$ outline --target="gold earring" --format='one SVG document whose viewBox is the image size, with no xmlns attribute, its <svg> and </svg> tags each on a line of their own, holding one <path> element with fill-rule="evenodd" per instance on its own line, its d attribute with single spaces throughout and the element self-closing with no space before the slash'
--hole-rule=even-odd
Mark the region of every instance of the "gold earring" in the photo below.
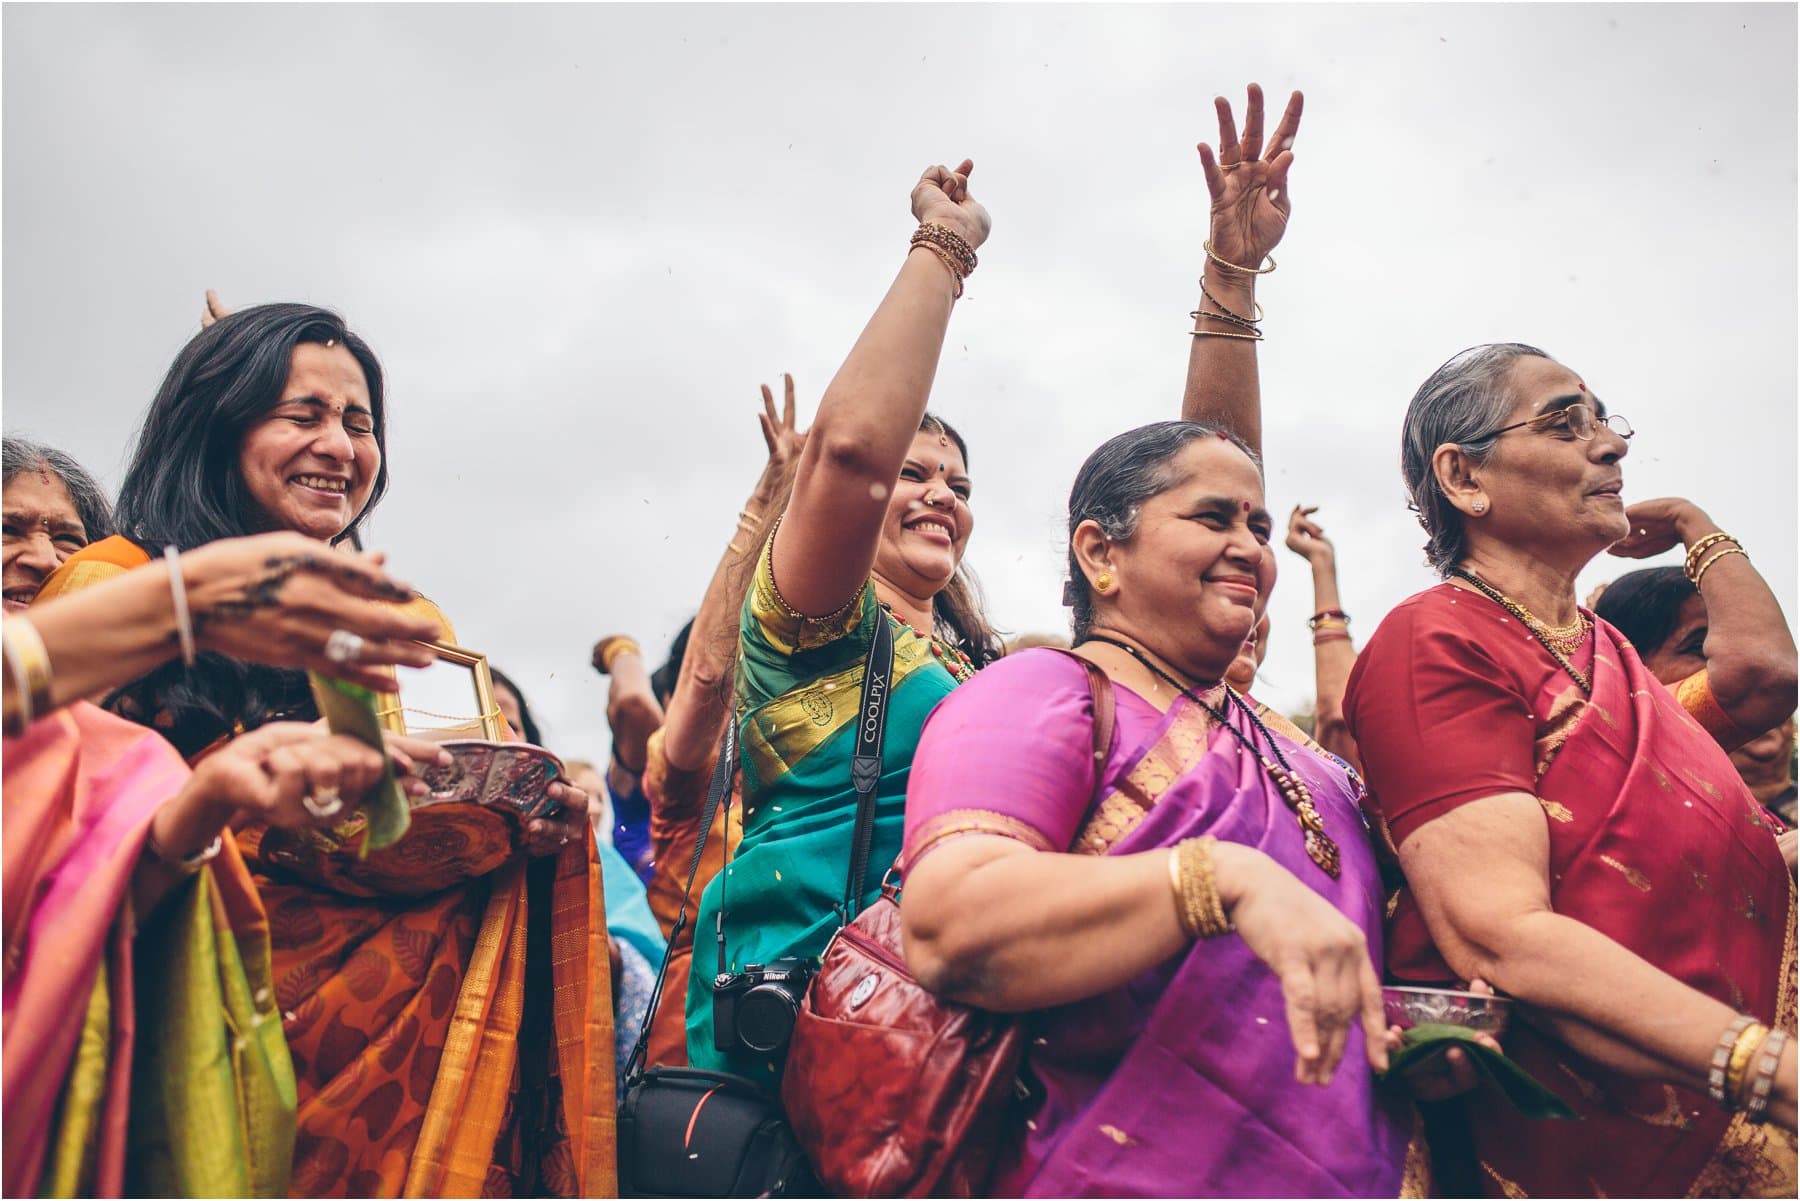
<svg viewBox="0 0 1800 1201">
<path fill-rule="evenodd" d="M 1102 594 L 1108 593 L 1112 590 L 1114 583 L 1113 577 L 1110 572 L 1104 570 L 1096 574 L 1094 582 L 1095 589 Z"/>
</svg>

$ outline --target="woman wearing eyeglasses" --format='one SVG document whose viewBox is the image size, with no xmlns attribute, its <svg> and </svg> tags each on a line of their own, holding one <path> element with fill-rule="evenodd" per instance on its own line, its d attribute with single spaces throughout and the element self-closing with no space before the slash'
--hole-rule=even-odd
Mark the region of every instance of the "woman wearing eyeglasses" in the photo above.
<svg viewBox="0 0 1800 1201">
<path fill-rule="evenodd" d="M 1406 879 L 1390 908 L 1387 971 L 1408 983 L 1450 985 L 1479 976 L 1526 1007 L 1506 1050 L 1586 1120 L 1526 1121 L 1489 1089 L 1465 1099 L 1480 1185 L 1490 1195 L 1792 1195 L 1795 1187 L 1795 990 L 1793 882 L 1776 847 L 1775 826 L 1743 785 L 1720 747 L 1614 629 L 1577 605 L 1574 582 L 1585 564 L 1633 531 L 1620 492 L 1630 426 L 1591 392 L 1582 377 L 1533 347 L 1505 343 L 1467 350 L 1438 369 L 1412 399 L 1403 430 L 1403 471 L 1442 583 L 1401 603 L 1373 635 L 1350 678 L 1345 708 L 1379 812 Z M 1737 587 L 1749 565 L 1732 540 L 1714 531 L 1693 538 L 1689 565 L 1704 592 Z"/>
</svg>

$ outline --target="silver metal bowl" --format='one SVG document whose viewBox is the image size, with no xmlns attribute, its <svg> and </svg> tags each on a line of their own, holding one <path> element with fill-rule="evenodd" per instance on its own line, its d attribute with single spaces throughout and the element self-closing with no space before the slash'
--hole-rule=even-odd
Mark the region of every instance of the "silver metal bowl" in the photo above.
<svg viewBox="0 0 1800 1201">
<path fill-rule="evenodd" d="M 1405 1029 L 1428 1024 L 1454 1025 L 1499 1037 L 1505 1030 L 1510 1017 L 1511 1001 L 1505 998 L 1452 990 L 1410 987 L 1385 987 L 1383 991 L 1384 1011 L 1388 1023 Z"/>
</svg>

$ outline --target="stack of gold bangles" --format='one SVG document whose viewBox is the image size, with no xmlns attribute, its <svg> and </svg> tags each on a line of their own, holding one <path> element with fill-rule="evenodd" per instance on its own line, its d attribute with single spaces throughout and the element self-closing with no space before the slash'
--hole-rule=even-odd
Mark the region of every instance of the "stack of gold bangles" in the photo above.
<svg viewBox="0 0 1800 1201">
<path fill-rule="evenodd" d="M 15 687 L 14 704 L 5 707 L 3 733 L 8 737 L 19 737 L 36 717 L 48 712 L 52 707 L 52 672 L 47 650 L 38 632 L 28 618 L 21 615 L 6 618 L 0 625 L 0 644 Z"/>
<path fill-rule="evenodd" d="M 1746 1014 L 1735 1019 L 1722 1034 L 1709 1064 L 1708 1091 L 1711 1097 L 1729 1110 L 1743 1110 L 1750 1121 L 1765 1121 L 1778 1065 L 1789 1037 L 1786 1031 L 1769 1028 Z"/>
<path fill-rule="evenodd" d="M 1721 559 L 1731 555 L 1747 555 L 1738 539 L 1731 535 L 1721 532 L 1716 532 L 1700 539 L 1688 550 L 1683 569 L 1685 577 L 1698 589 L 1707 570 Z M 1708 550 L 1721 543 L 1731 543 L 1709 557 L 1703 558 Z"/>
<path fill-rule="evenodd" d="M 1196 321 L 1207 319 L 1227 328 L 1196 327 L 1188 332 L 1195 337 L 1221 337 L 1252 341 L 1265 340 L 1259 325 L 1264 315 L 1260 304 L 1252 300 L 1252 312 L 1247 315 L 1234 312 L 1211 293 L 1202 277 L 1200 284 L 1203 298 L 1212 308 L 1202 307 L 1191 312 L 1189 317 Z M 1250 276 L 1266 274 L 1276 269 L 1273 257 L 1268 258 L 1266 267 L 1247 267 L 1230 262 L 1218 254 L 1208 238 L 1205 247 L 1208 260 L 1223 270 Z"/>
<path fill-rule="evenodd" d="M 1308 624 L 1313 634 L 1313 642 L 1315 646 L 1335 640 L 1349 640 L 1349 616 L 1341 610 L 1331 609 L 1321 611 L 1309 619 Z"/>
<path fill-rule="evenodd" d="M 979 261 L 974 251 L 959 234 L 939 224 L 927 222 L 920 225 L 911 237 L 909 249 L 923 246 L 939 258 L 955 279 L 954 297 L 960 298 L 963 293 L 963 281 L 975 271 Z"/>
<path fill-rule="evenodd" d="M 641 655 L 641 649 L 638 643 L 628 636 L 622 634 L 609 636 L 595 649 L 595 657 L 600 671 L 610 674 L 614 663 L 621 656 L 627 654 Z"/>
<path fill-rule="evenodd" d="M 1214 875 L 1211 852 L 1216 840 L 1211 835 L 1184 839 L 1170 850 L 1169 868 L 1178 916 L 1184 930 L 1191 939 L 1213 937 L 1230 932 L 1233 927 L 1225 913 Z"/>
</svg>

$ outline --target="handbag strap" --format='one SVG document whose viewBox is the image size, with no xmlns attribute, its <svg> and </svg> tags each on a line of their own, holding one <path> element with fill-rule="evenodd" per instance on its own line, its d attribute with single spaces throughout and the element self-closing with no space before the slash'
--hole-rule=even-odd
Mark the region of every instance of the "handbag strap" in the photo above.
<svg viewBox="0 0 1800 1201">
<path fill-rule="evenodd" d="M 647 1050 L 647 1039 L 663 993 L 669 968 L 679 937 L 686 928 L 692 891 L 707 840 L 721 802 L 729 792 L 731 780 L 736 768 L 736 719 L 729 715 L 700 819 L 700 825 L 680 908 L 667 940 L 665 951 L 639 1032 L 626 1066 L 626 1078 L 629 1083 L 641 1071 Z"/>
<path fill-rule="evenodd" d="M 878 787 L 880 780 L 894 658 L 892 624 L 884 610 L 877 609 L 875 628 L 866 660 L 856 720 L 854 748 L 850 770 L 857 800 L 851 852 L 844 898 L 840 908 L 840 925 L 847 925 L 856 917 L 865 886 L 867 863 L 871 848 Z"/>
</svg>

